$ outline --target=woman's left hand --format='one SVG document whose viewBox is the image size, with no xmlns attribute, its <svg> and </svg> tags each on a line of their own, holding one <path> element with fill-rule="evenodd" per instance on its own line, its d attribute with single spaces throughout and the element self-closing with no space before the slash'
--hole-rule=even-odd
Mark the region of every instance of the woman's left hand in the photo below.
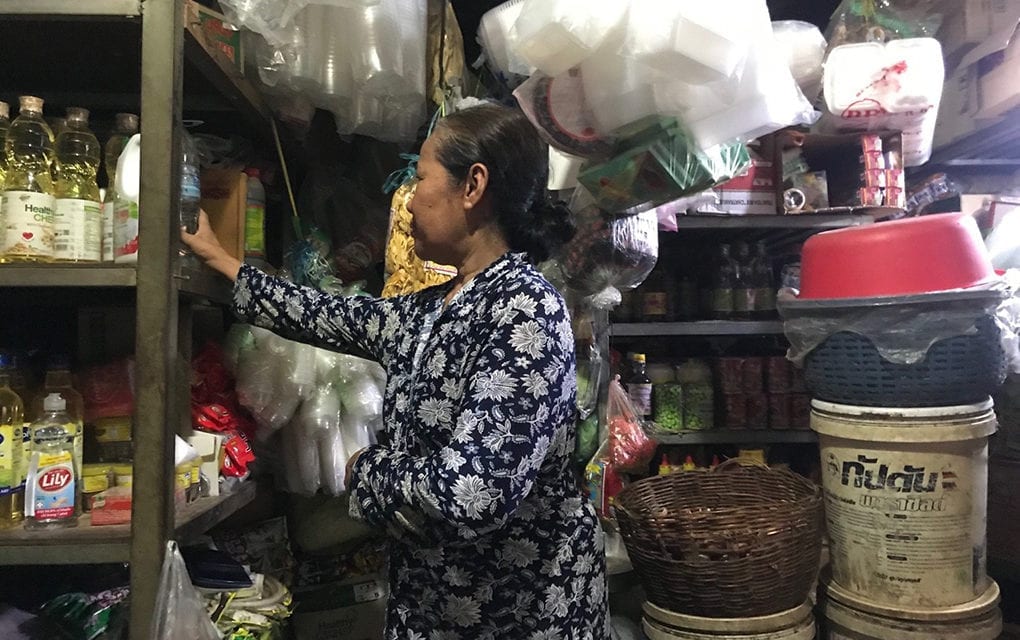
<svg viewBox="0 0 1020 640">
<path fill-rule="evenodd" d="M 353 454 L 346 463 L 346 467 L 344 479 L 345 481 L 345 489 L 349 490 L 350 488 L 352 475 L 354 466 L 361 455 L 366 449 L 362 448 Z"/>
</svg>

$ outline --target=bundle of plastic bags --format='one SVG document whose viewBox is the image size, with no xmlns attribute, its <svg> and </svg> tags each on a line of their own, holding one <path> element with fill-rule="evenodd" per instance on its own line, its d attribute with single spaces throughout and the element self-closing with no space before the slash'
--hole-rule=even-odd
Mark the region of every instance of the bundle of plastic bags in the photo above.
<svg viewBox="0 0 1020 640">
<path fill-rule="evenodd" d="M 788 47 L 780 46 L 774 35 L 765 0 L 721 0 L 707 4 L 698 0 L 678 0 L 665 4 L 641 0 L 593 2 L 574 0 L 520 0 L 499 5 L 483 18 L 480 38 L 490 64 L 501 74 L 522 70 L 516 59 L 552 78 L 579 71 L 583 84 L 583 99 L 553 104 L 553 122 L 574 122 L 576 112 L 590 110 L 597 133 L 604 135 L 651 115 L 677 117 L 686 127 L 702 149 L 729 142 L 744 142 L 790 125 L 813 123 L 817 116 L 790 71 Z M 517 16 L 510 30 L 493 28 L 492 24 L 505 25 L 513 14 Z M 817 63 L 809 72 L 817 74 Z"/>
<path fill-rule="evenodd" d="M 345 470 L 348 459 L 357 451 L 375 442 L 375 433 L 382 428 L 382 412 L 385 372 L 377 363 L 351 356 L 332 352 L 284 339 L 266 330 L 247 325 L 235 325 L 228 334 L 225 352 L 237 378 L 238 399 L 253 415 L 258 426 L 257 439 L 265 442 L 279 432 L 283 486 L 289 492 L 310 495 L 322 490 L 331 495 L 344 493 Z"/>
<path fill-rule="evenodd" d="M 245 37 L 245 46 L 253 55 L 260 80 L 271 90 L 306 95 L 313 105 L 334 113 L 339 133 L 344 135 L 357 133 L 387 141 L 411 141 L 424 118 L 426 98 L 427 3 L 423 0 L 224 0 L 223 7 L 229 18 L 255 33 Z"/>
</svg>

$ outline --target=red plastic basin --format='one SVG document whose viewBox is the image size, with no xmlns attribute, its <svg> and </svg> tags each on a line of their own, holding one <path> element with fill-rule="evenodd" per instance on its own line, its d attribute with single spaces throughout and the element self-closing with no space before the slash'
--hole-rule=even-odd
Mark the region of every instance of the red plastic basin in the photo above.
<svg viewBox="0 0 1020 640">
<path fill-rule="evenodd" d="M 800 299 L 835 299 L 907 295 L 967 288 L 994 281 L 996 276 L 976 223 L 972 217 L 957 213 L 912 218 L 822 233 L 813 236 L 804 243 L 802 254 Z"/>
</svg>

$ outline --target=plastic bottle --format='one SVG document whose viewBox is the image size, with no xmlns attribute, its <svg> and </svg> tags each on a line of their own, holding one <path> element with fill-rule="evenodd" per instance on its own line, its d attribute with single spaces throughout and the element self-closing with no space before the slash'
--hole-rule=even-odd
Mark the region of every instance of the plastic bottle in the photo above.
<svg viewBox="0 0 1020 640">
<path fill-rule="evenodd" d="M 245 224 L 245 242 L 244 249 L 246 258 L 265 258 L 265 214 L 266 194 L 257 168 L 246 168 L 245 173 L 248 177 L 247 182 Z"/>
<path fill-rule="evenodd" d="M 80 476 L 83 459 L 83 432 L 84 401 L 82 394 L 75 389 L 67 357 L 58 355 L 50 358 L 45 376 L 43 390 L 34 398 L 30 414 L 33 420 L 39 419 L 44 413 L 44 406 L 45 398 L 55 393 L 65 402 L 65 410 L 69 418 L 67 427 L 73 435 L 75 467 Z"/>
<path fill-rule="evenodd" d="M 104 151 L 104 162 L 107 178 L 107 188 L 103 203 L 102 262 L 114 262 L 114 254 L 113 231 L 114 226 L 116 195 L 115 181 L 118 160 L 130 137 L 138 133 L 139 124 L 138 115 L 127 113 L 117 113 L 114 130 L 107 142 Z"/>
<path fill-rule="evenodd" d="M 140 149 L 141 139 L 140 134 L 134 134 L 128 141 L 118 159 L 116 168 L 115 183 L 116 198 L 115 203 L 113 236 L 114 258 L 115 263 L 135 263 L 138 258 L 138 230 L 139 209 L 138 204 L 140 185 Z"/>
<path fill-rule="evenodd" d="M 2 150 L 6 139 L 7 133 L 10 127 L 9 111 L 9 107 L 8 103 L 0 101 L 0 150 Z M 0 151 L 0 188 L 1 190 L 5 179 L 7 162 L 5 154 Z"/>
<path fill-rule="evenodd" d="M 712 300 L 711 309 L 713 318 L 719 320 L 728 320 L 734 318 L 734 292 L 736 284 L 736 266 L 731 256 L 730 244 L 722 244 L 719 248 L 716 264 L 716 270 L 712 285 Z"/>
<path fill-rule="evenodd" d="M 771 262 L 767 252 L 765 241 L 758 241 L 755 246 L 753 276 L 757 290 L 755 298 L 755 317 L 766 319 L 774 317 L 777 311 L 776 300 L 776 290 Z"/>
<path fill-rule="evenodd" d="M 32 96 L 21 96 L 19 116 L 12 122 L 5 141 L 4 152 L 7 162 L 0 216 L 4 224 L 0 231 L 0 262 L 51 262 L 54 254 L 54 222 L 55 192 L 51 172 L 54 159 L 54 136 L 42 116 L 43 100 Z"/>
<path fill-rule="evenodd" d="M 657 265 L 638 289 L 640 295 L 641 319 L 646 322 L 661 322 L 670 320 L 669 287 L 667 277 L 661 265 Z"/>
<path fill-rule="evenodd" d="M 88 128 L 89 111 L 79 107 L 68 107 L 64 129 L 57 136 L 55 144 L 57 165 L 56 202 L 54 218 L 55 238 L 54 257 L 56 261 L 71 262 L 100 262 L 102 255 L 102 223 L 101 202 L 97 178 L 101 156 L 101 148 L 95 136 Z"/>
<path fill-rule="evenodd" d="M 68 425 L 71 419 L 66 410 L 66 403 L 59 393 L 51 393 L 44 399 L 43 414 L 32 426 L 33 438 L 32 456 L 26 487 L 26 527 L 31 529 L 73 527 L 77 525 L 80 508 L 80 474 L 74 462 L 74 436 Z"/>
<path fill-rule="evenodd" d="M 31 455 L 31 416 L 30 401 L 35 395 L 30 389 L 25 373 L 19 365 L 17 356 L 8 352 L 3 352 L 8 359 L 9 365 L 7 369 L 11 388 L 22 400 L 24 404 L 23 422 L 20 430 L 21 436 L 21 453 L 18 457 L 19 462 L 18 475 L 22 491 L 19 499 L 23 510 L 24 487 Z"/>
<path fill-rule="evenodd" d="M 754 266 L 749 245 L 743 241 L 736 245 L 736 276 L 733 297 L 733 318 L 739 320 L 750 320 L 756 307 L 756 299 L 757 288 L 754 278 Z"/>
<path fill-rule="evenodd" d="M 193 233 L 197 230 L 201 195 L 200 166 L 198 150 L 193 138 L 186 131 L 182 131 L 181 189 L 180 208 L 180 225 L 186 228 L 188 232 Z"/>
<path fill-rule="evenodd" d="M 22 399 L 10 386 L 10 372 L 12 363 L 6 354 L 0 354 L 0 529 L 12 526 L 23 519 L 24 511 L 24 487 L 21 475 L 22 437 L 24 426 L 24 407 Z"/>
<path fill-rule="evenodd" d="M 643 419 L 650 419 L 652 414 L 651 396 L 653 383 L 646 373 L 646 355 L 641 353 L 635 353 L 632 357 L 632 374 L 626 385 L 629 398 L 638 418 Z"/>
</svg>

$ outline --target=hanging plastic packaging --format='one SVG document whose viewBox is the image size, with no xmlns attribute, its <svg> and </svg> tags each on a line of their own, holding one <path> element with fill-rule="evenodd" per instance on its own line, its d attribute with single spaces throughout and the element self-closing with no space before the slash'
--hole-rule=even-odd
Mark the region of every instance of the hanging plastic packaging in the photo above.
<svg viewBox="0 0 1020 640">
<path fill-rule="evenodd" d="M 588 158 L 605 157 L 611 150 L 611 139 L 598 133 L 598 126 L 591 111 L 587 106 L 582 74 L 579 69 L 572 69 L 556 77 L 551 77 L 538 72 L 518 87 L 514 93 L 522 110 L 548 144 L 565 153 Z"/>
<path fill-rule="evenodd" d="M 516 50 L 514 38 L 512 34 L 513 27 L 520 15 L 525 0 L 510 0 L 487 11 L 481 18 L 478 31 L 478 41 L 482 46 L 489 68 L 503 82 L 513 86 L 515 77 L 530 76 L 535 70 L 533 66 L 526 62 Z"/>
<path fill-rule="evenodd" d="M 629 3 L 616 0 L 525 0 L 512 30 L 513 47 L 523 59 L 547 75 L 556 76 L 581 63 L 604 42 L 615 34 L 623 25 Z"/>
<path fill-rule="evenodd" d="M 641 473 L 647 473 L 649 464 L 653 458 L 658 445 L 656 441 L 648 437 L 624 389 L 618 380 L 612 380 L 609 386 L 607 405 L 607 413 L 609 433 L 609 462 L 619 471 Z"/>
<path fill-rule="evenodd" d="M 156 601 L 153 611 L 150 637 L 154 640 L 220 640 L 220 636 L 206 611 L 200 595 L 191 582 L 187 568 L 176 541 L 167 542 Z"/>
<path fill-rule="evenodd" d="M 650 273 L 658 258 L 657 216 L 653 210 L 634 215 L 618 217 L 605 214 L 584 189 L 577 189 L 570 208 L 576 214 L 578 232 L 558 258 L 569 288 L 584 296 L 594 295 L 610 287 L 620 290 L 635 288 Z"/>
<path fill-rule="evenodd" d="M 806 22 L 794 20 L 772 22 L 772 29 L 778 46 L 783 53 L 790 71 L 802 92 L 809 101 L 813 102 L 821 92 L 823 65 L 827 44 L 820 30 L 814 25 Z"/>
<path fill-rule="evenodd" d="M 830 49 L 844 44 L 869 42 L 882 43 L 898 39 L 929 37 L 935 36 L 941 26 L 943 17 L 942 10 L 956 3 L 947 3 L 943 0 L 843 0 L 833 13 L 825 33 Z"/>
</svg>

